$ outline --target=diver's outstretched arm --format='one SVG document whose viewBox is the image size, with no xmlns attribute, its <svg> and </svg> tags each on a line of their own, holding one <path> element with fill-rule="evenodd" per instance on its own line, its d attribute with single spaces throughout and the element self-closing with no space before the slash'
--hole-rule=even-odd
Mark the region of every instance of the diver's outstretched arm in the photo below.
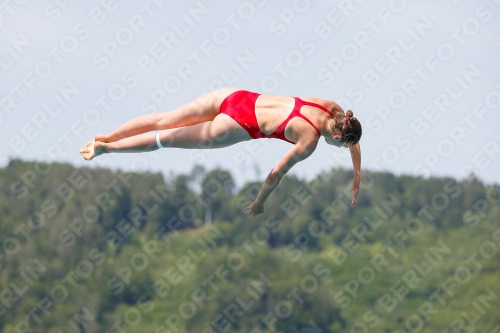
<svg viewBox="0 0 500 333">
<path fill-rule="evenodd" d="M 298 142 L 293 148 L 289 150 L 267 177 L 257 197 L 253 203 L 247 207 L 246 207 L 241 210 L 251 217 L 256 217 L 264 212 L 264 203 L 279 183 L 284 176 L 294 165 L 310 156 L 314 151 L 317 145 L 317 140 L 308 141 L 302 142 Z"/>
<path fill-rule="evenodd" d="M 349 147 L 351 155 L 353 165 L 354 173 L 354 178 L 352 182 L 352 189 L 353 195 L 351 205 L 352 206 L 354 207 L 357 203 L 357 198 L 359 191 L 360 178 L 361 158 L 360 143 L 359 145 L 359 142 L 354 145 L 352 145 Z"/>
</svg>

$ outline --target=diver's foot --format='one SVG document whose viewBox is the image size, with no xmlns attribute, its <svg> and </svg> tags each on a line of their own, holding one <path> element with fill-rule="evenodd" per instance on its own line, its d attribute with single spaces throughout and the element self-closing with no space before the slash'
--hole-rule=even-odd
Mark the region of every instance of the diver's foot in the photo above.
<svg viewBox="0 0 500 333">
<path fill-rule="evenodd" d="M 105 143 L 99 141 L 91 140 L 87 145 L 86 147 L 80 150 L 80 153 L 85 160 L 92 160 L 93 158 L 103 154 L 106 152 L 106 147 Z"/>
</svg>

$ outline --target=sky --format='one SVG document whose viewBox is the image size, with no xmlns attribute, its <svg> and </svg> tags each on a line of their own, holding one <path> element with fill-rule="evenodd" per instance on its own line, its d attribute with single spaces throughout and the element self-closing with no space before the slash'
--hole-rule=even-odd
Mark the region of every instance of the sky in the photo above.
<svg viewBox="0 0 500 333">
<path fill-rule="evenodd" d="M 254 140 L 217 150 L 165 149 L 154 153 L 105 155 L 88 162 L 83 160 L 78 151 L 97 133 L 107 133 L 132 118 L 152 112 L 168 112 L 211 90 L 232 86 L 272 95 L 315 97 L 337 101 L 345 110 L 351 109 L 362 124 L 362 170 L 382 171 L 428 177 L 447 176 L 462 179 L 472 173 L 487 183 L 499 183 L 500 151 L 500 1 L 361 0 L 337 1 L 315 0 L 276 1 L 262 0 L 232 1 L 168 1 L 164 0 L 136 1 L 105 0 L 95 1 L 56 0 L 52 1 L 4 0 L 0 2 L 0 161 L 2 167 L 12 158 L 50 162 L 67 162 L 79 166 L 104 167 L 129 171 L 153 171 L 169 175 L 189 172 L 197 164 L 209 169 L 219 167 L 230 170 L 239 184 L 252 180 L 262 180 L 291 146 L 281 140 Z M 313 155 L 295 166 L 290 172 L 308 180 L 333 167 L 352 167 L 349 151 L 329 146 L 322 139 Z"/>
</svg>

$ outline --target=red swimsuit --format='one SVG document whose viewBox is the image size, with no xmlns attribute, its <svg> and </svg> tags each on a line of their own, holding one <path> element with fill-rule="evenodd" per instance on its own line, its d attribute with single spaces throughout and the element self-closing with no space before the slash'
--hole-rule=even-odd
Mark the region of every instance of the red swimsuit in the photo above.
<svg viewBox="0 0 500 333">
<path fill-rule="evenodd" d="M 313 126 L 321 137 L 321 134 L 319 130 L 310 120 L 300 113 L 301 107 L 305 105 L 316 107 L 330 114 L 332 113 L 319 104 L 304 101 L 297 97 L 294 97 L 295 101 L 295 106 L 290 114 L 278 127 L 274 132 L 266 136 L 259 128 L 255 113 L 255 107 L 256 101 L 260 94 L 242 90 L 233 93 L 224 99 L 220 108 L 220 113 L 226 114 L 232 118 L 245 129 L 253 139 L 262 138 L 276 138 L 295 144 L 295 143 L 285 138 L 285 129 L 289 121 L 295 117 L 300 117 L 308 122 Z"/>
</svg>

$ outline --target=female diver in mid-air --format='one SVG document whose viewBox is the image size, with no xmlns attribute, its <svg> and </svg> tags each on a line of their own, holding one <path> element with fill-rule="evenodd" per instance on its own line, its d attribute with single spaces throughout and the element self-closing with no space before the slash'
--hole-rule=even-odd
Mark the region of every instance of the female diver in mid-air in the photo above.
<svg viewBox="0 0 500 333">
<path fill-rule="evenodd" d="M 352 185 L 353 195 L 351 205 L 355 207 L 359 190 L 361 156 L 359 142 L 362 132 L 361 125 L 350 110 L 346 114 L 336 102 L 315 98 L 282 97 L 263 95 L 235 88 L 224 88 L 204 95 L 170 112 L 143 115 L 125 123 L 108 135 L 97 135 L 80 152 L 84 159 L 89 160 L 104 153 L 121 152 L 145 152 L 167 147 L 191 149 L 206 148 L 223 148 L 244 141 L 261 138 L 277 138 L 294 144 L 268 175 L 255 201 L 241 210 L 251 217 L 256 217 L 264 212 L 264 203 L 286 173 L 298 162 L 313 154 L 321 135 L 328 144 L 338 147 L 349 147 L 354 170 Z M 160 131 L 155 133 L 145 133 L 151 131 Z"/>
</svg>

